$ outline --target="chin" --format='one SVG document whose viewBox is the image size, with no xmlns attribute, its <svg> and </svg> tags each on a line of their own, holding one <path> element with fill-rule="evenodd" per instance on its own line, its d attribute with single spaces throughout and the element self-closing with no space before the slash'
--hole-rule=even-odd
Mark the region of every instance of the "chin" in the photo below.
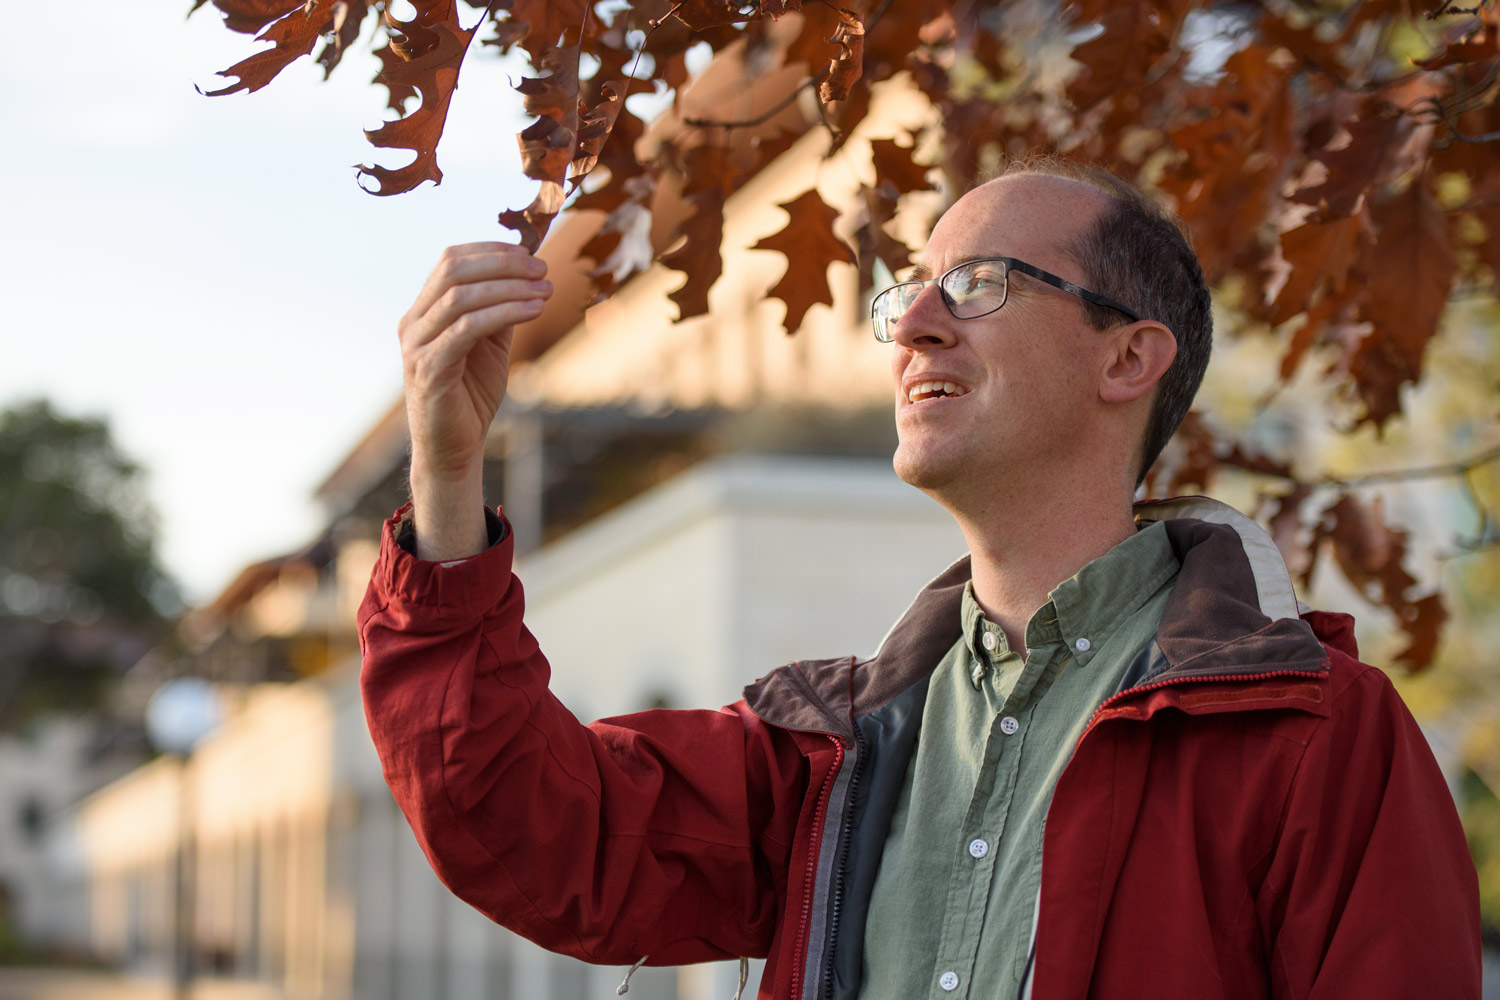
<svg viewBox="0 0 1500 1000">
<path fill-rule="evenodd" d="M 898 477 L 908 484 L 927 492 L 940 491 L 954 480 L 954 462 L 944 462 L 929 454 L 916 453 L 915 449 L 899 445 L 893 457 L 893 467 Z"/>
</svg>

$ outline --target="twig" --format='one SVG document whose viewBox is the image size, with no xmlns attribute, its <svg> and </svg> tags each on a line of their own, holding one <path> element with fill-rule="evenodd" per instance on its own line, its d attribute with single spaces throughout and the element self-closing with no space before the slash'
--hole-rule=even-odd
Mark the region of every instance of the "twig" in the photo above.
<svg viewBox="0 0 1500 1000">
<path fill-rule="evenodd" d="M 1343 490 L 1372 484 L 1458 476 L 1466 478 L 1475 470 L 1500 459 L 1500 444 L 1463 460 L 1427 466 L 1373 472 L 1349 477 L 1326 477 L 1313 481 L 1305 481 L 1289 475 L 1227 460 L 1224 463 L 1255 474 L 1277 479 L 1306 488 L 1335 488 Z"/>
<path fill-rule="evenodd" d="M 1428 20 L 1434 20 L 1440 16 L 1466 14 L 1479 14 L 1485 8 L 1487 0 L 1482 0 L 1473 7 L 1467 8 L 1451 7 L 1452 0 L 1444 0 L 1439 6 L 1425 15 Z"/>
<path fill-rule="evenodd" d="M 685 125 L 696 127 L 718 127 L 728 129 L 751 127 L 762 124 L 793 103 L 803 89 L 820 84 L 830 72 L 831 67 L 801 83 L 786 97 L 761 114 L 752 118 L 730 121 L 683 116 L 682 120 Z"/>
</svg>

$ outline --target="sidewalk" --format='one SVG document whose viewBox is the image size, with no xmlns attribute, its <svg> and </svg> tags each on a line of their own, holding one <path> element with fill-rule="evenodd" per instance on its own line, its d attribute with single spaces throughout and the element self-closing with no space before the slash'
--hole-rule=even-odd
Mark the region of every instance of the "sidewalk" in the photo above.
<svg viewBox="0 0 1500 1000">
<path fill-rule="evenodd" d="M 170 984 L 161 979 L 139 977 L 112 973 L 49 968 L 0 968 L 0 1000 L 175 1000 Z M 283 1000 L 280 994 L 263 984 L 238 981 L 207 979 L 193 983 L 190 1000 Z"/>
</svg>

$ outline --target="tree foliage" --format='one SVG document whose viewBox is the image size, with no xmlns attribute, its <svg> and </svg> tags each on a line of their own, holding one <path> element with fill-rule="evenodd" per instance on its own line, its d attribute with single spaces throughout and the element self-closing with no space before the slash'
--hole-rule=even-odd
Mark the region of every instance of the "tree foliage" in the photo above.
<svg viewBox="0 0 1500 1000">
<path fill-rule="evenodd" d="M 154 556 L 154 523 L 145 500 L 140 468 L 119 453 L 103 421 L 61 416 L 45 402 L 34 402 L 0 412 L 0 728 L 13 728 L 40 711 L 97 708 L 116 678 L 165 633 L 177 592 Z"/>
<path fill-rule="evenodd" d="M 1186 221 L 1222 308 L 1280 335 L 1282 380 L 1315 363 L 1344 396 L 1348 430 L 1387 428 L 1423 375 L 1429 344 L 1454 296 L 1493 295 L 1500 259 L 1500 19 L 1491 0 L 1460 6 L 1449 0 L 1073 0 L 1003 0 L 999 3 L 794 0 L 467 0 L 466 29 L 457 0 L 413 0 L 406 20 L 385 0 L 196 0 L 217 6 L 229 27 L 271 44 L 224 72 L 235 81 L 215 94 L 257 89 L 322 41 L 317 61 L 331 73 L 373 13 L 379 76 L 397 118 L 368 133 L 373 145 L 413 151 L 407 166 L 360 168 L 375 194 L 394 194 L 442 177 L 435 155 L 449 101 L 474 37 L 502 52 L 523 49 L 536 73 L 517 86 L 535 121 L 518 135 L 525 173 L 541 183 L 534 202 L 499 216 L 534 249 L 564 204 L 604 213 L 598 232 L 582 249 L 603 296 L 654 259 L 686 276 L 673 296 L 684 319 L 708 311 L 708 288 L 720 276 L 724 202 L 750 177 L 809 131 L 822 132 L 825 155 L 835 157 L 866 120 L 876 88 L 899 85 L 921 91 L 933 114 L 915 134 L 868 135 L 873 167 L 852 207 L 828 206 L 814 187 L 789 204 L 786 228 L 758 245 L 788 254 L 788 270 L 766 294 L 785 303 L 788 333 L 814 304 L 831 302 L 827 264 L 853 259 L 867 288 L 878 260 L 893 272 L 908 264 L 911 251 L 887 227 L 908 194 L 932 188 L 961 193 L 1003 158 L 1043 151 L 1098 162 L 1162 194 Z M 1445 610 L 1403 567 L 1409 533 L 1389 526 L 1380 507 L 1340 484 L 1299 480 L 1285 457 L 1258 455 L 1200 420 L 1190 420 L 1149 482 L 1156 493 L 1208 487 L 1225 465 L 1266 477 L 1267 518 L 1304 581 L 1325 555 L 1362 594 L 1388 608 L 1409 639 L 1401 659 L 1416 668 L 1431 661 Z M 742 77 L 737 92 L 765 97 L 748 118 L 730 108 L 683 107 L 690 52 L 704 46 Z M 629 94 L 672 94 L 680 127 L 654 134 L 626 105 Z M 665 190 L 687 207 L 685 218 L 653 237 L 649 221 Z M 837 233 L 856 232 L 852 248 Z"/>
</svg>

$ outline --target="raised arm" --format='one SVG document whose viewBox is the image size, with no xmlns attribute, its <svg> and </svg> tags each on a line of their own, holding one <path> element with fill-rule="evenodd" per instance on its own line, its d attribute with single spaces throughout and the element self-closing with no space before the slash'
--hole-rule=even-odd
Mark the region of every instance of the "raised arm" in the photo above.
<svg viewBox="0 0 1500 1000">
<path fill-rule="evenodd" d="M 386 781 L 438 876 L 458 895 L 495 920 L 550 949 L 595 962 L 668 964 L 767 954 L 783 904 L 795 828 L 803 818 L 809 770 L 796 734 L 773 729 L 740 704 L 721 711 L 657 711 L 581 725 L 548 689 L 550 667 L 524 623 L 523 588 L 511 571 L 514 540 L 489 528 L 481 490 L 484 437 L 505 392 L 514 324 L 537 315 L 550 292 L 541 263 L 514 246 L 486 242 L 447 250 L 400 326 L 412 447 L 413 517 L 389 519 L 359 619 L 364 708 Z M 807 738 L 826 752 L 826 738 Z"/>
<path fill-rule="evenodd" d="M 487 242 L 451 247 L 444 251 L 414 303 L 398 324 L 403 362 L 407 413 L 412 445 L 411 483 L 417 556 L 426 560 L 451 560 L 475 555 L 487 546 L 482 493 L 483 451 L 486 434 L 506 390 L 514 325 L 538 317 L 552 291 L 544 262 L 515 245 Z"/>
</svg>

